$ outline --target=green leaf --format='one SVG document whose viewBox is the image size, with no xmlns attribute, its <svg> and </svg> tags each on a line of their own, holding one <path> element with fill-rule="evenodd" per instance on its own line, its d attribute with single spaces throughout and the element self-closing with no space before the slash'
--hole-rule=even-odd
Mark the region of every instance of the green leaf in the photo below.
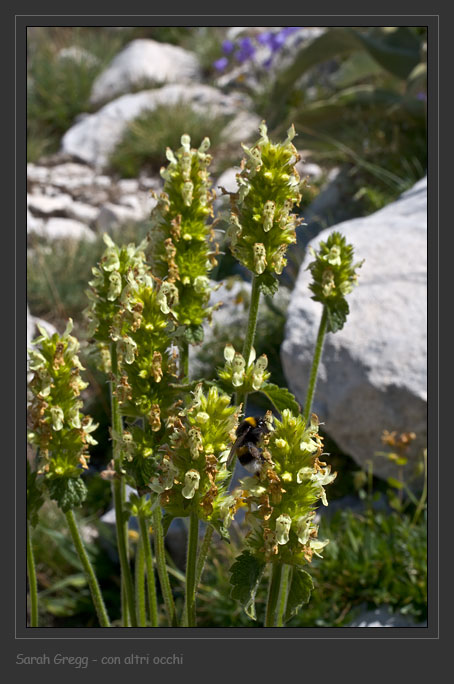
<svg viewBox="0 0 454 684">
<path fill-rule="evenodd" d="M 406 79 L 420 60 L 420 49 L 419 40 L 409 31 L 407 27 L 399 27 L 394 30 L 386 34 L 382 39 L 370 36 L 357 32 L 356 35 L 357 40 L 361 43 L 370 55 L 384 68 L 389 72 L 399 78 Z"/>
<path fill-rule="evenodd" d="M 195 345 L 202 343 L 204 338 L 204 331 L 202 325 L 191 325 L 186 328 L 184 332 L 184 339 L 189 343 Z"/>
<path fill-rule="evenodd" d="M 167 533 L 171 523 L 176 516 L 172 515 L 168 513 L 165 513 L 162 519 L 162 522 L 163 536 L 166 536 Z"/>
<path fill-rule="evenodd" d="M 76 507 L 81 506 L 85 499 L 87 494 L 87 490 L 83 481 L 80 477 L 76 478 L 71 478 L 60 477 L 47 480 L 47 485 L 51 498 L 56 501 L 64 513 Z"/>
<path fill-rule="evenodd" d="M 230 582 L 232 586 L 231 596 L 240 601 L 246 613 L 251 619 L 256 620 L 255 603 L 255 597 L 261 579 L 265 569 L 265 564 L 257 559 L 248 551 L 244 551 L 235 561 L 230 570 L 231 574 Z"/>
<path fill-rule="evenodd" d="M 343 298 L 341 298 L 334 303 L 326 306 L 327 310 L 327 332 L 331 332 L 334 333 L 342 329 L 347 319 L 347 316 L 349 312 L 349 306 L 347 301 Z"/>
<path fill-rule="evenodd" d="M 344 88 L 352 85 L 360 80 L 373 76 L 381 72 L 382 68 L 368 53 L 360 52 L 355 52 L 344 61 L 338 70 L 333 73 L 332 80 L 333 84 L 339 88 Z"/>
<path fill-rule="evenodd" d="M 278 291 L 279 287 L 279 282 L 277 278 L 272 274 L 268 272 L 264 272 L 264 273 L 256 277 L 256 281 L 258 285 L 261 292 L 266 296 L 272 297 Z"/>
<path fill-rule="evenodd" d="M 309 602 L 312 591 L 314 587 L 312 578 L 310 574 L 300 568 L 294 567 L 288 597 L 286 611 L 284 619 L 286 622 L 296 615 L 301 606 Z"/>
<path fill-rule="evenodd" d="M 301 413 L 301 409 L 293 394 L 286 388 L 283 388 L 271 383 L 264 383 L 260 390 L 271 402 L 281 414 L 284 409 L 288 409 L 297 415 Z"/>
<path fill-rule="evenodd" d="M 387 483 L 392 487 L 399 490 L 403 488 L 403 483 L 396 479 L 392 477 L 388 477 L 387 479 Z"/>
</svg>

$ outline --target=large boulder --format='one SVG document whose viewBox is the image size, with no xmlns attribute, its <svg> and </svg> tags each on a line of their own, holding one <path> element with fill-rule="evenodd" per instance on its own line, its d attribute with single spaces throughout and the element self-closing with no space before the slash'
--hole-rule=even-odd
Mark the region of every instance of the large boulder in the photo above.
<svg viewBox="0 0 454 684">
<path fill-rule="evenodd" d="M 397 475 L 395 467 L 386 457 L 375 453 L 386 451 L 381 440 L 382 431 L 415 432 L 416 437 L 408 452 L 410 463 L 406 469 L 408 482 L 412 479 L 413 466 L 421 457 L 427 438 L 427 326 L 426 313 L 427 181 L 423 179 L 396 201 L 370 216 L 346 221 L 322 232 L 310 243 L 314 248 L 334 230 L 340 231 L 354 247 L 356 260 L 366 259 L 359 273 L 359 284 L 349 296 L 350 314 L 343 330 L 326 336 L 313 409 L 325 424 L 325 429 L 343 451 L 351 455 L 358 464 L 366 468 L 368 460 L 373 460 L 373 473 L 384 478 Z M 285 339 L 281 350 L 283 366 L 290 387 L 300 402 L 304 402 L 321 311 L 321 305 L 313 301 L 308 287 L 311 277 L 307 267 L 313 257 L 308 253 L 301 267 L 289 305 Z"/>
<path fill-rule="evenodd" d="M 106 102 L 122 94 L 128 93 L 135 89 L 170 83 L 195 81 L 200 79 L 200 67 L 196 55 L 178 46 L 159 42 L 149 39 L 137 39 L 128 44 L 112 61 L 109 65 L 94 81 L 90 98 L 91 103 L 95 105 Z"/>
<path fill-rule="evenodd" d="M 71 127 L 63 136 L 61 152 L 98 168 L 106 165 L 111 154 L 122 138 L 129 123 L 147 111 L 152 111 L 159 106 L 177 106 L 181 102 L 188 102 L 195 111 L 216 115 L 237 115 L 242 106 L 248 104 L 248 100 L 240 96 L 226 95 L 216 88 L 203 85 L 188 85 L 174 84 L 151 90 L 147 90 L 133 94 L 124 95 L 107 104 L 94 114 L 88 115 Z"/>
</svg>

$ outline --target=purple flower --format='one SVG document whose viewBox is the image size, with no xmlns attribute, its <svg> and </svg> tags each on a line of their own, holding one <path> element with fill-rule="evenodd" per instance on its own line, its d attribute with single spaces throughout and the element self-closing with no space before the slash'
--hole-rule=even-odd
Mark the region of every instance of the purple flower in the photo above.
<svg viewBox="0 0 454 684">
<path fill-rule="evenodd" d="M 219 71 L 222 71 L 227 67 L 228 63 L 228 59 L 225 57 L 221 57 L 213 63 L 214 68 Z"/>
<path fill-rule="evenodd" d="M 257 35 L 256 38 L 259 43 L 263 45 L 268 45 L 272 33 L 268 31 L 267 31 Z"/>
<path fill-rule="evenodd" d="M 231 54 L 233 51 L 235 46 L 233 42 L 229 40 L 224 40 L 222 43 L 222 49 L 225 55 L 226 54 Z"/>
<path fill-rule="evenodd" d="M 283 27 L 282 31 L 281 29 L 281 34 L 283 34 L 285 38 L 286 37 L 303 27 Z"/>
<path fill-rule="evenodd" d="M 239 49 L 235 54 L 236 59 L 241 63 L 246 61 L 252 57 L 255 53 L 256 49 L 249 37 L 244 37 L 239 42 Z"/>
<path fill-rule="evenodd" d="M 422 92 L 418 92 L 417 96 L 416 96 L 418 100 L 423 101 L 427 101 L 427 97 L 426 93 Z"/>
</svg>

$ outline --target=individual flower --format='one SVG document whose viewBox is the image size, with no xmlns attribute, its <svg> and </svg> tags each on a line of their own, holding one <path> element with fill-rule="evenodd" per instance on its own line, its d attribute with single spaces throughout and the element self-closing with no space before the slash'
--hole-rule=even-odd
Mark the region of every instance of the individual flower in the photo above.
<svg viewBox="0 0 454 684">
<path fill-rule="evenodd" d="M 300 222 L 292 212 L 293 207 L 301 201 L 299 176 L 295 166 L 300 157 L 291 141 L 295 134 L 293 126 L 289 129 L 287 139 L 282 143 L 273 144 L 268 138 L 266 125 L 263 121 L 260 127 L 261 138 L 250 148 L 243 145 L 245 156 L 241 165 L 241 172 L 237 175 L 239 192 L 231 195 L 232 208 L 228 233 L 232 254 L 255 275 L 268 275 L 281 274 L 286 262 L 285 254 L 289 244 L 296 242 L 295 228 Z"/>
<path fill-rule="evenodd" d="M 228 61 L 227 57 L 222 57 L 217 60 L 216 59 L 213 63 L 214 68 L 218 71 L 223 71 L 228 65 Z"/>
<path fill-rule="evenodd" d="M 241 63 L 251 59 L 255 55 L 256 47 L 253 43 L 250 37 L 246 36 L 246 37 L 240 39 L 238 43 L 238 48 L 234 55 L 237 61 Z"/>
<path fill-rule="evenodd" d="M 187 516 L 194 511 L 199 518 L 213 525 L 224 534 L 240 503 L 238 499 L 228 495 L 226 490 L 230 475 L 226 467 L 226 462 L 238 422 L 238 411 L 235 406 L 230 406 L 230 397 L 218 391 L 217 387 L 211 387 L 206 394 L 202 390 L 202 385 L 198 385 L 188 406 L 169 418 L 167 422 L 169 442 L 163 449 L 164 457 L 160 471 L 150 484 L 151 489 L 161 492 L 161 504 L 167 513 L 173 516 Z"/>
<path fill-rule="evenodd" d="M 161 169 L 161 174 L 165 181 L 163 193 L 159 196 L 157 205 L 152 214 L 152 227 L 149 237 L 151 248 L 152 271 L 155 275 L 176 287 L 178 291 L 178 299 L 175 303 L 174 312 L 180 326 L 185 326 L 187 341 L 196 342 L 201 341 L 203 320 L 210 318 L 213 309 L 209 307 L 210 289 L 208 278 L 209 271 L 216 265 L 216 256 L 218 249 L 213 240 L 214 234 L 208 222 L 213 217 L 212 204 L 215 195 L 212 190 L 208 167 L 212 159 L 208 153 L 209 141 L 206 137 L 198 149 L 191 148 L 189 135 L 183 135 L 181 139 L 181 148 L 175 153 L 167 148 L 168 167 Z"/>
<path fill-rule="evenodd" d="M 345 296 L 353 290 L 358 278 L 356 271 L 364 262 L 353 263 L 353 246 L 347 243 L 346 238 L 336 231 L 332 231 L 326 241 L 321 241 L 316 252 L 312 249 L 314 260 L 307 266 L 312 275 L 312 281 L 309 287 L 313 293 L 312 299 L 323 304 L 326 309 L 328 321 L 328 331 L 333 332 L 342 329 L 349 312 L 349 306 Z"/>
<path fill-rule="evenodd" d="M 226 54 L 230 54 L 234 51 L 235 45 L 233 41 L 227 39 L 222 42 L 222 51 Z"/>
<path fill-rule="evenodd" d="M 78 357 L 79 344 L 76 338 L 70 335 L 73 320 L 69 319 L 65 332 L 60 336 L 57 332 L 50 336 L 44 328 L 39 327 L 41 335 L 33 341 L 35 348 L 30 351 L 30 369 L 34 373 L 29 385 L 32 397 L 29 405 L 28 418 L 29 426 L 28 441 L 39 449 L 38 473 L 43 475 L 51 496 L 65 512 L 75 506 L 80 505 L 85 497 L 85 487 L 80 477 L 82 470 L 88 467 L 89 454 L 88 447 L 97 443 L 91 433 L 97 428 L 90 416 L 80 413 L 84 403 L 79 399 L 81 391 L 89 385 L 80 378 L 80 372 L 83 368 Z"/>
<path fill-rule="evenodd" d="M 232 494 L 244 502 L 249 507 L 245 518 L 252 528 L 248 538 L 248 549 L 263 562 L 275 562 L 300 565 L 311 561 L 313 554 L 318 555 L 328 541 L 318 541 L 317 536 L 318 528 L 314 521 L 315 506 L 320 499 L 327 506 L 325 487 L 335 479 L 336 475 L 326 463 L 320 460 L 322 453 L 322 439 L 318 433 L 318 421 L 314 415 L 309 426 L 305 427 L 303 417 L 294 415 L 287 409 L 282 412 L 282 421 L 274 417 L 274 429 L 263 436 L 261 445 L 264 463 L 258 475 L 244 479 Z"/>
<path fill-rule="evenodd" d="M 268 363 L 267 355 L 262 355 L 256 360 L 255 350 L 252 348 L 250 356 L 247 363 L 241 354 L 235 351 L 233 345 L 227 344 L 224 350 L 225 365 L 222 369 L 218 369 L 218 376 L 226 390 L 230 392 L 234 392 L 241 387 L 242 391 L 247 393 L 260 390 L 261 386 L 270 378 L 270 373 L 266 370 Z"/>
</svg>

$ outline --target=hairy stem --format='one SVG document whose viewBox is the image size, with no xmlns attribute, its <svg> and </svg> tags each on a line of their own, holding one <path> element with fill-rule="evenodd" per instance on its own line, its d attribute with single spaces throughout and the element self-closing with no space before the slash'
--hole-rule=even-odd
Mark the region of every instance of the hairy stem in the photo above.
<svg viewBox="0 0 454 684">
<path fill-rule="evenodd" d="M 129 562 L 128 535 L 128 526 L 123 514 L 125 499 L 125 481 L 119 474 L 120 469 L 119 462 L 121 458 L 119 441 L 117 437 L 122 434 L 122 421 L 118 401 L 114 393 L 111 381 L 110 390 L 111 398 L 112 442 L 113 456 L 117 473 L 112 485 L 115 514 L 117 542 L 120 560 L 121 573 L 122 593 L 126 598 L 123 608 L 122 621 L 123 626 L 137 626 L 133 584 Z M 118 362 L 116 345 L 113 341 L 110 346 L 112 376 L 116 376 L 118 372 Z M 127 605 L 127 611 L 123 610 Z"/>
<path fill-rule="evenodd" d="M 187 381 L 189 374 L 189 344 L 187 341 L 183 340 L 181 344 L 180 352 L 181 356 L 180 375 L 183 380 Z"/>
<path fill-rule="evenodd" d="M 291 573 L 291 568 L 288 564 L 284 564 L 282 571 L 277 609 L 276 626 L 280 627 L 284 626 L 284 617 L 287 604 L 289 585 L 289 580 Z"/>
<path fill-rule="evenodd" d="M 311 370 L 308 389 L 305 400 L 303 418 L 306 426 L 310 418 L 313 398 L 316 384 L 319 365 L 322 353 L 327 324 L 327 309 L 324 307 L 319 327 L 314 354 Z"/>
<path fill-rule="evenodd" d="M 68 525 L 73 541 L 75 547 L 83 567 L 89 586 L 93 602 L 95 607 L 99 622 L 102 627 L 110 627 L 110 622 L 105 607 L 97 579 L 87 554 L 81 538 L 73 511 L 69 510 L 65 514 Z"/>
<path fill-rule="evenodd" d="M 37 582 L 35 565 L 33 552 L 32 539 L 32 528 L 29 522 L 27 522 L 27 568 L 30 599 L 30 627 L 38 627 L 38 601 Z"/>
<path fill-rule="evenodd" d="M 257 276 L 253 275 L 251 296 L 246 334 L 243 347 L 242 354 L 247 366 L 251 350 L 253 346 L 256 329 L 258 312 L 260 297 L 260 290 L 257 279 Z M 247 393 L 242 392 L 240 388 L 236 393 L 235 401 L 236 405 L 243 403 L 243 413 L 245 413 L 246 407 Z"/>
<path fill-rule="evenodd" d="M 117 541 L 122 577 L 124 584 L 128 608 L 130 622 L 133 627 L 137 626 L 136 612 L 133 582 L 128 558 L 127 547 L 127 536 L 125 533 L 125 526 L 123 523 L 123 510 L 121 492 L 121 482 L 119 478 L 115 477 L 113 481 L 113 493 L 116 523 L 117 537 Z M 124 621 L 125 616 L 123 616 L 123 625 L 128 626 Z"/>
<path fill-rule="evenodd" d="M 145 568 L 144 547 L 142 538 L 140 535 L 137 541 L 135 564 L 135 592 L 138 620 L 138 627 L 146 627 L 146 609 L 145 586 Z"/>
<path fill-rule="evenodd" d="M 161 509 L 158 504 L 153 513 L 153 522 L 155 545 L 155 552 L 157 568 L 162 593 L 164 598 L 164 602 L 169 624 L 171 626 L 176 626 L 176 615 L 174 602 L 169 578 L 166 565 L 164 539 L 162 524 L 162 514 Z"/>
<path fill-rule="evenodd" d="M 196 592 L 201 579 L 206 559 L 210 549 L 212 537 L 214 532 L 214 528 L 210 525 L 207 525 L 203 539 L 201 544 L 196 566 L 195 587 Z"/>
<path fill-rule="evenodd" d="M 275 626 L 276 611 L 278 602 L 281 578 L 282 574 L 282 564 L 274 563 L 273 562 L 270 577 L 268 597 L 265 620 L 265 627 L 271 627 Z"/>
<path fill-rule="evenodd" d="M 158 626 L 158 615 L 156 587 L 150 536 L 148 528 L 148 521 L 145 516 L 139 514 L 139 525 L 141 538 L 145 556 L 147 578 L 148 600 L 151 626 L 154 627 Z"/>
<path fill-rule="evenodd" d="M 195 597 L 196 585 L 196 572 L 197 554 L 199 521 L 196 513 L 191 512 L 189 524 L 189 530 L 187 544 L 186 584 L 185 603 L 187 623 L 188 627 L 196 626 Z"/>
</svg>

